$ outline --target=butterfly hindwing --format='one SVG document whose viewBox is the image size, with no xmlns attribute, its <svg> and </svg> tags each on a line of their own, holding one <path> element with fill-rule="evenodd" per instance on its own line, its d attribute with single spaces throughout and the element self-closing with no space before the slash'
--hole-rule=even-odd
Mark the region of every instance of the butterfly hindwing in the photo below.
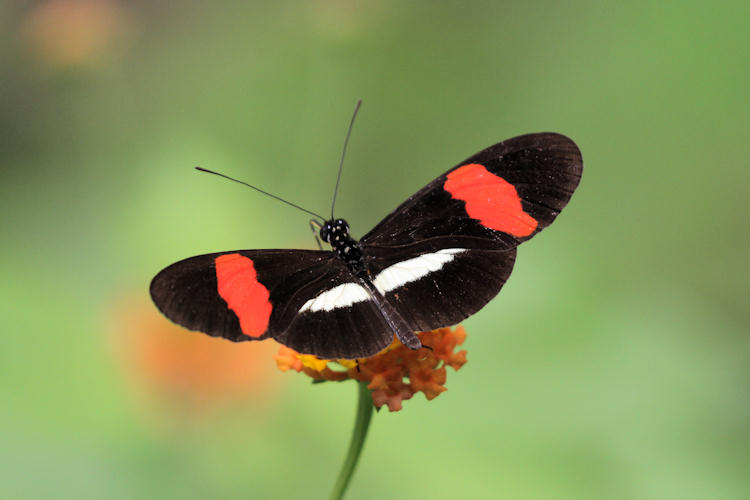
<svg viewBox="0 0 750 500">
<path fill-rule="evenodd" d="M 581 154 L 574 142 L 562 135 L 553 133 L 539 133 L 521 136 L 498 143 L 469 158 L 434 180 L 403 203 L 360 240 L 363 245 L 391 247 L 439 238 L 445 245 L 471 244 L 473 248 L 503 250 L 508 249 L 530 238 L 552 222 L 569 200 L 580 180 L 582 169 Z"/>
<path fill-rule="evenodd" d="M 428 252 L 415 252 L 413 248 L 406 246 L 398 248 L 366 248 L 366 258 L 376 285 L 390 302 L 415 331 L 425 331 L 456 324 L 478 311 L 498 293 L 510 275 L 515 261 L 516 248 L 503 251 L 462 248 L 442 248 Z M 435 245 L 440 240 L 431 240 Z"/>
<path fill-rule="evenodd" d="M 328 308 L 303 308 L 284 332 L 273 338 L 301 353 L 314 353 L 317 357 L 327 359 L 346 359 L 365 358 L 373 355 L 385 348 L 393 341 L 394 333 L 387 325 L 382 315 L 372 300 L 362 294 L 366 293 L 362 286 L 354 282 L 347 282 L 342 286 L 357 287 L 355 295 L 362 300 L 353 303 L 341 304 Z M 337 289 L 340 285 L 324 290 L 320 294 L 331 293 L 340 297 Z"/>
</svg>

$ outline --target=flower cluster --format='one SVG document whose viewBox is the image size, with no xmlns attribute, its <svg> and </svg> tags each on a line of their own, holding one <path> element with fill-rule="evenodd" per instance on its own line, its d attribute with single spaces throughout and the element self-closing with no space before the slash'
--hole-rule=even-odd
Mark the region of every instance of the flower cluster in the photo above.
<svg viewBox="0 0 750 500">
<path fill-rule="evenodd" d="M 466 363 L 466 350 L 454 351 L 466 339 L 466 332 L 460 325 L 456 329 L 444 328 L 417 334 L 423 345 L 431 347 L 412 350 L 403 345 L 396 338 L 388 348 L 369 358 L 358 360 L 323 360 L 311 355 L 300 354 L 286 346 L 281 346 L 275 358 L 278 368 L 283 371 L 292 370 L 303 372 L 315 380 L 339 381 L 353 379 L 368 383 L 375 406 L 379 408 L 386 404 L 391 412 L 402 409 L 402 401 L 410 399 L 416 392 L 423 392 L 427 399 L 431 400 L 446 390 L 444 386 L 447 376 L 446 367 L 450 366 L 457 371 Z"/>
</svg>

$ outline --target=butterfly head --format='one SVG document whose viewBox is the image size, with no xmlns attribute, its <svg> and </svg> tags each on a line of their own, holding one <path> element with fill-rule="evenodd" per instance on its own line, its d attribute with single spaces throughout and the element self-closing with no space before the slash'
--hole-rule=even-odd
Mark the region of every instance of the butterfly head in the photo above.
<svg viewBox="0 0 750 500">
<path fill-rule="evenodd" d="M 349 239 L 349 224 L 343 219 L 333 219 L 326 222 L 320 229 L 320 236 L 322 240 L 332 245 L 336 242 Z"/>
</svg>

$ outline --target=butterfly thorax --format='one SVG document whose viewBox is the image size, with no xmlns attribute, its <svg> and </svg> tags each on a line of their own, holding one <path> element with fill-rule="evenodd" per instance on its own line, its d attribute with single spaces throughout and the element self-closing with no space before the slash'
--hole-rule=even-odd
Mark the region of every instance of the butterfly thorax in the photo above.
<svg viewBox="0 0 750 500">
<path fill-rule="evenodd" d="M 327 221 L 320 229 L 320 234 L 321 238 L 332 246 L 333 250 L 339 258 L 343 260 L 350 270 L 357 276 L 367 276 L 366 268 L 360 247 L 358 242 L 349 236 L 349 225 L 345 220 L 341 219 Z"/>
</svg>

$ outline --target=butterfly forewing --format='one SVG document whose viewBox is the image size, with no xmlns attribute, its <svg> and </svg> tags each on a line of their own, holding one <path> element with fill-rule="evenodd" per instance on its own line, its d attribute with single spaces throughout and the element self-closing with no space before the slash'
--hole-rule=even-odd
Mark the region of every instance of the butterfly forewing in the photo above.
<svg viewBox="0 0 750 500">
<path fill-rule="evenodd" d="M 151 295 L 156 305 L 168 318 L 186 328 L 235 341 L 262 340 L 271 337 L 301 353 L 314 353 L 323 358 L 354 358 L 371 356 L 391 343 L 393 336 L 372 302 L 344 264 L 330 252 L 299 250 L 242 250 L 197 256 L 176 263 L 164 269 L 151 282 Z M 338 301 L 337 307 L 304 307 L 323 293 L 344 285 L 361 288 L 361 292 L 351 304 L 342 304 L 346 294 L 333 293 Z"/>
<path fill-rule="evenodd" d="M 152 298 L 157 306 L 169 319 L 187 328 L 236 341 L 262 339 L 270 336 L 275 328 L 290 323 L 294 315 L 284 314 L 293 305 L 293 296 L 297 289 L 315 282 L 323 277 L 328 270 L 328 263 L 332 260 L 330 252 L 293 250 L 241 250 L 197 256 L 175 263 L 161 271 L 152 281 L 150 288 Z M 273 308 L 275 302 L 283 307 Z"/>
<path fill-rule="evenodd" d="M 582 162 L 580 152 L 574 142 L 562 135 L 553 133 L 541 133 L 521 136 L 498 143 L 467 159 L 434 180 L 403 203 L 361 239 L 362 245 L 390 247 L 424 242 L 429 248 L 429 240 L 440 238 L 442 243 L 454 245 L 453 240 L 461 239 L 474 248 L 503 250 L 508 249 L 530 238 L 552 222 L 569 200 L 581 178 Z"/>
</svg>

